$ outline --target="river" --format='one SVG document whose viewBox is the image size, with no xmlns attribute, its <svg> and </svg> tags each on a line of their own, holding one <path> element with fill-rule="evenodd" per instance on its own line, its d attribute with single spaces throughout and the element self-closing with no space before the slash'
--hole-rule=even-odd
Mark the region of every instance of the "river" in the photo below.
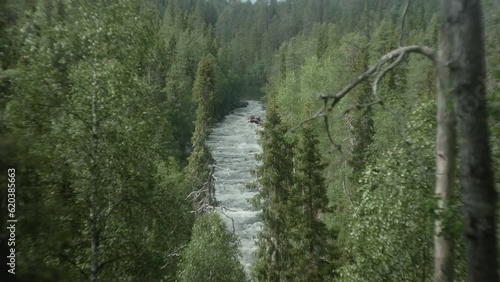
<svg viewBox="0 0 500 282">
<path fill-rule="evenodd" d="M 257 124 L 247 123 L 247 118 L 251 115 L 264 117 L 264 110 L 261 103 L 256 101 L 248 101 L 249 103 L 247 107 L 237 109 L 232 113 L 226 116 L 224 120 L 214 125 L 211 135 L 207 142 L 209 148 L 216 163 L 215 176 L 216 180 L 216 198 L 222 210 L 227 209 L 221 217 L 226 221 L 228 229 L 232 231 L 234 221 L 234 230 L 241 243 L 241 260 L 247 274 L 253 261 L 253 253 L 256 249 L 256 241 L 262 225 L 259 218 L 260 211 L 256 210 L 247 200 L 253 197 L 257 193 L 248 189 L 246 185 L 253 182 L 254 178 L 249 171 L 257 166 L 254 154 L 261 153 L 261 148 L 258 143 Z"/>
</svg>

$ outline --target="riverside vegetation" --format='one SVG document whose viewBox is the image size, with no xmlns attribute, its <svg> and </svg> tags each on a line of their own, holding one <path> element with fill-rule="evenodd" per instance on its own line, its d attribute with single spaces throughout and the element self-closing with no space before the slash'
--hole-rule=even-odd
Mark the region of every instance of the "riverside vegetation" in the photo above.
<svg viewBox="0 0 500 282">
<path fill-rule="evenodd" d="M 498 281 L 497 191 L 500 180 L 500 4 L 494 0 L 416 0 L 408 2 L 397 0 L 262 0 L 242 2 L 238 0 L 0 0 L 0 183 L 7 183 L 7 169 L 16 168 L 16 207 L 16 281 L 319 281 Z M 216 205 L 210 187 L 212 157 L 205 143 L 214 122 L 241 104 L 240 96 L 251 89 L 261 89 L 267 112 L 260 137 L 263 152 L 258 157 L 260 165 L 254 170 L 258 194 L 251 202 L 262 211 L 263 226 L 250 275 L 246 274 L 238 258 L 238 241 L 214 210 Z M 7 186 L 2 184 L 0 200 L 2 224 L 6 222 Z M 361 75 L 354 88 L 340 98 L 341 90 Z M 1 237 L 2 254 L 8 251 L 5 237 Z"/>
</svg>

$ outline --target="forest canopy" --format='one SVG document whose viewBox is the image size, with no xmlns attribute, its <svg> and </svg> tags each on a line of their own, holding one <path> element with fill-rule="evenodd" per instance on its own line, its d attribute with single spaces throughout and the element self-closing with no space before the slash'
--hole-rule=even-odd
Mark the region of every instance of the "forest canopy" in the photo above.
<svg viewBox="0 0 500 282">
<path fill-rule="evenodd" d="M 16 258 L 15 281 L 241 281 L 479 281 L 498 281 L 498 194 L 500 183 L 500 5 L 498 1 L 432 0 L 262 0 L 250 1 L 228 0 L 0 0 L 0 215 L 3 227 L 8 218 L 8 169 L 15 169 Z M 247 274 L 238 259 L 238 239 L 211 208 L 217 205 L 210 187 L 213 159 L 206 143 L 213 125 L 244 102 L 247 96 L 259 96 L 267 111 L 260 135 L 261 152 L 254 173 L 258 196 L 250 200 L 262 213 L 263 232 L 259 235 L 253 268 Z M 462 10 L 476 12 L 480 33 L 464 32 L 467 22 L 449 20 L 460 5 L 469 5 Z M 463 45 L 476 60 L 460 57 L 456 34 L 475 39 Z M 9 254 L 8 229 L 2 228 L 0 235 L 2 254 Z M 383 56 L 405 46 L 426 46 L 411 53 L 397 53 L 389 58 Z M 483 263 L 490 270 L 484 277 L 470 266 Z M 361 80 L 342 97 L 336 95 L 361 76 Z M 439 162 L 440 152 L 444 153 L 448 162 Z M 454 118 L 441 118 L 441 110 Z M 485 221 L 476 218 L 476 212 L 485 216 Z M 442 58 L 452 58 L 445 67 Z M 10 261 L 3 255 L 4 267 Z"/>
</svg>

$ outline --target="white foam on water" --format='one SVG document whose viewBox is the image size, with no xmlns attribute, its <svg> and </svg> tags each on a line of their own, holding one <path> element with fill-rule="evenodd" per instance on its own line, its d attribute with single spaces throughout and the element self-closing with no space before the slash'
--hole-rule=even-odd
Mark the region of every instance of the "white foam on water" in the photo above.
<svg viewBox="0 0 500 282">
<path fill-rule="evenodd" d="M 206 143 L 209 148 L 216 163 L 215 177 L 217 181 L 216 186 L 216 199 L 220 202 L 220 206 L 225 208 L 224 212 L 226 216 L 222 215 L 227 225 L 229 230 L 233 230 L 233 221 L 235 232 L 241 243 L 240 258 L 247 274 L 253 261 L 253 254 L 257 248 L 256 243 L 258 233 L 263 229 L 259 217 L 260 211 L 258 211 L 247 201 L 257 194 L 246 187 L 248 183 L 254 182 L 254 178 L 249 171 L 257 166 L 255 155 L 262 151 L 258 141 L 257 129 L 259 125 L 248 123 L 247 118 L 252 115 L 264 117 L 264 110 L 258 101 L 248 101 L 249 103 L 247 107 L 237 109 L 214 126 L 210 137 Z"/>
</svg>

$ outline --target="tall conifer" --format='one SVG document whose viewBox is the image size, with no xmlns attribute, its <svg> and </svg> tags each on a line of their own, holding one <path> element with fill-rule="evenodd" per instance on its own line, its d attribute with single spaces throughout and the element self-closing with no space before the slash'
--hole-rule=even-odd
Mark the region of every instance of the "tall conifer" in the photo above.
<svg viewBox="0 0 500 282">
<path fill-rule="evenodd" d="M 298 210 L 290 216 L 291 226 L 294 226 L 292 235 L 293 245 L 293 267 L 290 269 L 294 275 L 296 281 L 323 281 L 328 280 L 333 272 L 332 257 L 334 254 L 330 239 L 331 235 L 322 219 L 323 215 L 327 208 L 328 202 L 328 198 L 326 192 L 326 183 L 323 175 L 323 171 L 326 166 L 321 159 L 318 136 L 311 124 L 307 124 L 301 128 L 300 137 L 295 153 L 295 175 L 294 184 L 291 195 L 289 205 Z"/>
<path fill-rule="evenodd" d="M 205 145 L 205 141 L 208 137 L 210 133 L 213 120 L 213 113 L 215 90 L 215 77 L 213 64 L 209 58 L 204 58 L 199 62 L 193 89 L 193 99 L 197 105 L 195 125 L 195 131 L 192 138 L 192 143 L 193 151 L 189 158 L 189 164 L 187 168 L 188 175 L 192 177 L 190 185 L 195 189 L 205 182 L 209 172 L 208 165 L 211 159 L 211 156 L 207 146 Z"/>
<path fill-rule="evenodd" d="M 258 207 L 262 207 L 262 215 L 263 229 L 259 236 L 257 256 L 254 265 L 254 274 L 259 281 L 286 281 L 285 275 L 290 261 L 289 249 L 289 240 L 288 233 L 289 227 L 287 220 L 289 209 L 287 202 L 289 195 L 290 189 L 293 184 L 293 147 L 285 135 L 288 129 L 287 125 L 280 118 L 277 107 L 271 98 L 267 107 L 266 120 L 264 124 L 264 129 L 261 134 L 261 144 L 264 152 L 258 157 L 262 164 L 257 170 L 258 181 L 261 187 L 259 193 L 254 199 L 254 204 Z"/>
</svg>

